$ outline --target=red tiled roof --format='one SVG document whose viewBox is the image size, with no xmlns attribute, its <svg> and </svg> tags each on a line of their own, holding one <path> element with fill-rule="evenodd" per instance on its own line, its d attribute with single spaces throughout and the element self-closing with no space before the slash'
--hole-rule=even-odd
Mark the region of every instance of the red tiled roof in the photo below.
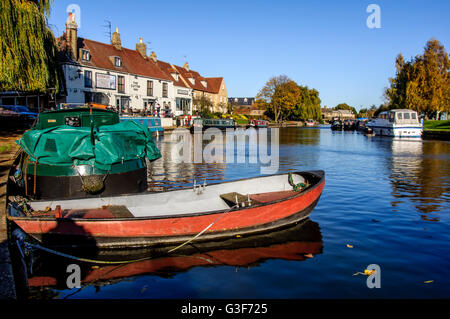
<svg viewBox="0 0 450 319">
<path fill-rule="evenodd" d="M 207 79 L 201 76 L 198 72 L 191 70 L 187 71 L 184 67 L 179 67 L 181 66 L 174 65 L 186 81 L 190 87 L 198 91 L 201 91 L 211 93 L 216 93 L 209 88 L 209 85 Z M 207 86 L 206 88 L 202 85 L 201 81 L 205 81 L 207 82 Z M 194 78 L 196 83 L 192 84 L 189 79 L 189 78 Z"/>
<path fill-rule="evenodd" d="M 165 80 L 173 81 L 173 79 L 165 72 L 160 69 L 156 62 L 149 58 L 145 59 L 139 52 L 124 47 L 120 50 L 117 49 L 112 45 L 78 37 L 78 49 L 82 48 L 90 50 L 91 60 L 89 61 L 81 61 L 81 64 L 115 71 L 128 73 L 155 78 Z M 110 59 L 110 57 L 116 57 L 121 57 L 122 67 L 116 67 Z M 65 48 L 65 40 L 61 36 L 60 41 L 61 45 L 60 48 Z"/>
<path fill-rule="evenodd" d="M 214 77 L 212 78 L 207 78 L 208 88 L 215 93 L 219 93 L 223 81 L 223 77 Z"/>
<path fill-rule="evenodd" d="M 165 72 L 170 77 L 173 82 L 175 86 L 185 87 L 189 88 L 190 87 L 186 84 L 185 84 L 180 75 L 178 77 L 178 81 L 174 78 L 173 78 L 171 74 L 174 73 L 178 73 L 179 75 L 179 72 L 174 69 L 169 63 L 159 60 L 157 60 L 157 63 L 160 69 Z"/>
</svg>

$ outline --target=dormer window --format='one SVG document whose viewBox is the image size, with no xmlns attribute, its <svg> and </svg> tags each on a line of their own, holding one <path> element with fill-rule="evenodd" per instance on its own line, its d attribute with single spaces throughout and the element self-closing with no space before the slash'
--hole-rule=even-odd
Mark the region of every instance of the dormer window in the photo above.
<svg viewBox="0 0 450 319">
<path fill-rule="evenodd" d="M 192 85 L 195 85 L 195 79 L 191 77 L 188 78 Z"/>
<path fill-rule="evenodd" d="M 85 61 L 90 61 L 91 59 L 90 51 L 85 49 L 81 49 L 81 55 L 80 55 L 82 60 Z"/>
<path fill-rule="evenodd" d="M 201 80 L 202 85 L 206 88 L 207 86 L 207 82 L 203 80 L 202 82 Z"/>
<path fill-rule="evenodd" d="M 116 67 L 120 67 L 122 66 L 122 62 L 120 57 L 114 57 L 114 64 Z"/>
<path fill-rule="evenodd" d="M 178 81 L 178 74 L 176 73 L 171 73 L 172 77 L 176 80 L 174 81 Z"/>
</svg>

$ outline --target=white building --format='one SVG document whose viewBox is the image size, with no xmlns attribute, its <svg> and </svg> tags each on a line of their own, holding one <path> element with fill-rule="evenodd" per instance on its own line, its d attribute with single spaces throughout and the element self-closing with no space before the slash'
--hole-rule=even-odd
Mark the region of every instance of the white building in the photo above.
<svg viewBox="0 0 450 319">
<path fill-rule="evenodd" d="M 192 90 L 174 75 L 169 72 L 171 68 L 169 64 L 158 60 L 154 52 L 148 57 L 146 53 L 146 44 L 142 42 L 142 37 L 136 45 L 136 51 L 122 47 L 118 29 L 112 34 L 112 45 L 77 37 L 77 27 L 73 16 L 69 15 L 69 20 L 66 24 L 66 33 L 59 38 L 59 58 L 64 74 L 65 89 L 66 95 L 57 102 L 62 103 L 83 103 L 92 102 L 114 106 L 119 110 L 126 111 L 145 111 L 149 112 L 158 111 L 162 114 L 192 114 Z M 184 107 L 177 109 L 177 105 L 181 105 L 180 100 Z"/>
</svg>

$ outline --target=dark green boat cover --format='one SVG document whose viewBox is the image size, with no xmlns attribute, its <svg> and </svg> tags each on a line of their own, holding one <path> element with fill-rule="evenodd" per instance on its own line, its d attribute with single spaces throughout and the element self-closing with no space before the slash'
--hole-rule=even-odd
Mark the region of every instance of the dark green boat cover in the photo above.
<svg viewBox="0 0 450 319">
<path fill-rule="evenodd" d="M 43 129 L 32 129 L 24 133 L 20 140 L 16 141 L 29 156 L 31 161 L 43 164 L 58 165 L 90 165 L 106 171 L 110 170 L 112 164 L 134 159 L 147 157 L 151 161 L 155 160 L 161 157 L 160 153 L 154 142 L 151 134 L 147 127 L 133 121 L 125 121 L 117 124 L 94 127 L 93 132 L 94 145 L 92 144 L 91 127 L 75 127 L 64 125 Z"/>
</svg>

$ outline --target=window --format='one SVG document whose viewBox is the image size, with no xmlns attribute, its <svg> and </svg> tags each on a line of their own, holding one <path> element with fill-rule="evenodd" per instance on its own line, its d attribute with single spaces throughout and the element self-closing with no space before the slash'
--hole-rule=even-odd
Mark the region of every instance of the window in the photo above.
<svg viewBox="0 0 450 319">
<path fill-rule="evenodd" d="M 147 96 L 153 96 L 153 81 L 147 81 Z"/>
<path fill-rule="evenodd" d="M 84 73 L 85 87 L 90 88 L 92 88 L 92 71 L 89 71 L 85 70 Z"/>
<path fill-rule="evenodd" d="M 397 113 L 397 119 L 402 119 L 403 117 L 402 118 L 402 113 Z"/>
<path fill-rule="evenodd" d="M 410 113 L 404 113 L 403 116 L 405 120 L 409 120 L 410 118 Z"/>
<path fill-rule="evenodd" d="M 163 83 L 162 90 L 162 97 L 168 97 L 168 85 L 167 83 Z"/>
<path fill-rule="evenodd" d="M 118 92 L 123 93 L 125 92 L 125 80 L 124 76 L 118 76 Z"/>
<path fill-rule="evenodd" d="M 411 117 L 412 119 L 416 119 L 416 113 L 411 113 Z"/>
<path fill-rule="evenodd" d="M 122 66 L 121 59 L 120 57 L 114 57 L 114 64 L 116 67 L 120 67 Z"/>
<path fill-rule="evenodd" d="M 89 61 L 91 60 L 90 51 L 85 49 L 81 49 L 81 59 L 84 61 Z"/>
</svg>

